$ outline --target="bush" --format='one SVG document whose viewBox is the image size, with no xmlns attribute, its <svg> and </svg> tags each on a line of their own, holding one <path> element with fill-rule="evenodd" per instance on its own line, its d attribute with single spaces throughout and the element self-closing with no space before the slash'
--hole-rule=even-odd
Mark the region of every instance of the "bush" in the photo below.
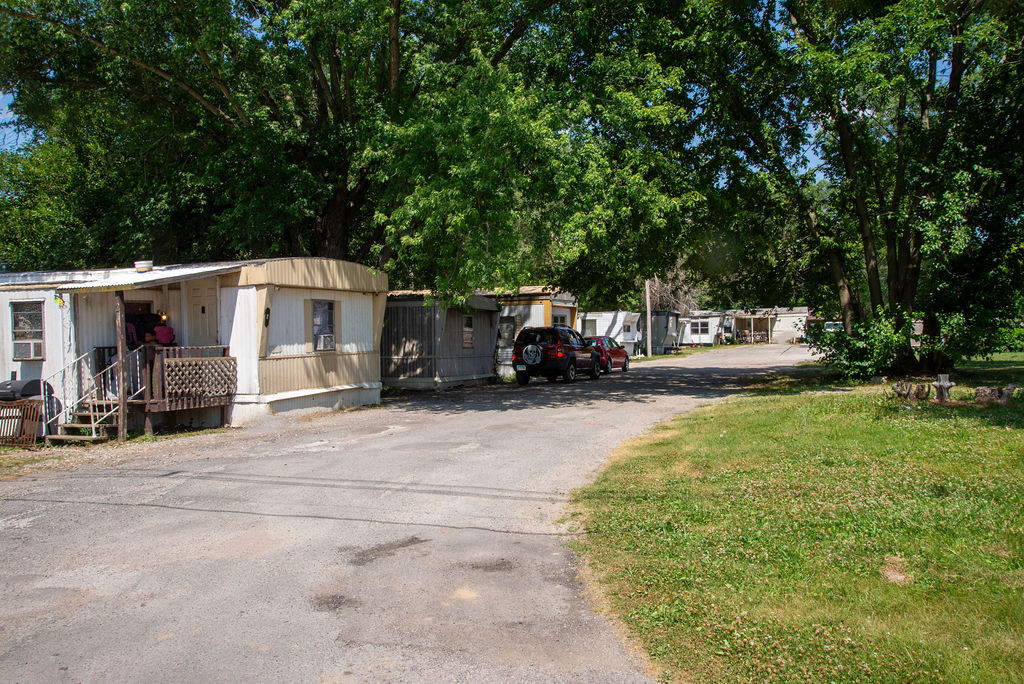
<svg viewBox="0 0 1024 684">
<path fill-rule="evenodd" d="M 894 316 L 883 314 L 871 320 L 855 323 L 850 334 L 843 331 L 825 331 L 822 326 L 809 329 L 807 338 L 811 349 L 820 354 L 825 362 L 847 378 L 864 379 L 890 372 L 898 366 L 911 351 L 910 343 L 914 325 L 909 320 L 900 326 Z"/>
</svg>

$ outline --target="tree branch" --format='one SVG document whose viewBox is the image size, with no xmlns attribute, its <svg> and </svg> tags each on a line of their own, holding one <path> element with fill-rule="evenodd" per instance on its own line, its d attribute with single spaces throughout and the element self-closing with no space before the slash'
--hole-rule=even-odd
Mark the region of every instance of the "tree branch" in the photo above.
<svg viewBox="0 0 1024 684">
<path fill-rule="evenodd" d="M 535 15 L 527 15 L 520 19 L 513 27 L 495 54 L 491 57 L 490 62 L 491 67 L 497 67 L 503 58 L 507 55 L 533 22 Z M 546 0 L 542 4 L 537 14 L 541 14 L 556 4 L 558 0 Z"/>
<path fill-rule="evenodd" d="M 57 20 L 0 6 L 0 11 L 11 16 L 50 25 L 58 28 L 93 45 L 102 51 L 112 55 L 126 60 L 143 70 L 153 74 L 184 91 L 206 110 L 234 126 L 238 126 L 237 122 L 182 80 L 159 68 L 109 46 L 102 41 L 74 27 Z"/>
</svg>

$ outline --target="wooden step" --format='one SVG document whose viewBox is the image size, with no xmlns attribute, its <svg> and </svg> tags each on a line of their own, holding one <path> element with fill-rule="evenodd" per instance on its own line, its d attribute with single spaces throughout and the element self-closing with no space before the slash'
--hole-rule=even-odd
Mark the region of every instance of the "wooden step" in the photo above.
<svg viewBox="0 0 1024 684">
<path fill-rule="evenodd" d="M 47 435 L 45 439 L 48 442 L 81 442 L 94 443 L 108 440 L 106 435 L 81 435 L 59 434 L 57 435 Z"/>
<path fill-rule="evenodd" d="M 108 414 L 105 412 L 76 411 L 71 414 L 74 418 L 96 420 L 101 418 L 104 420 L 112 420 L 116 419 L 117 414 Z"/>
<path fill-rule="evenodd" d="M 93 425 L 86 423 L 58 423 L 58 428 L 65 429 L 79 429 L 92 430 Z M 94 425 L 97 432 L 105 432 L 117 426 L 103 423 L 98 423 Z"/>
</svg>

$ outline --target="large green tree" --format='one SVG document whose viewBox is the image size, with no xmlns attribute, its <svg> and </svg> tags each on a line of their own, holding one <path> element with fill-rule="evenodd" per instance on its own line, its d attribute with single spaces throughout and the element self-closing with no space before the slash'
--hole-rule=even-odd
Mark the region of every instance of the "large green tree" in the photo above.
<svg viewBox="0 0 1024 684">
<path fill-rule="evenodd" d="M 545 206 L 558 199 L 558 189 L 572 185 L 564 107 L 531 94 L 509 61 L 523 38 L 546 23 L 553 1 L 464 2 L 213 0 L 132 3 L 103 0 L 1 0 L 0 89 L 12 93 L 19 120 L 40 133 L 38 142 L 4 164 L 43 171 L 54 154 L 67 160 L 64 182 L 83 181 L 83 169 L 103 169 L 107 211 L 90 217 L 87 233 L 104 237 L 87 258 L 94 262 L 121 263 L 133 256 L 206 259 L 275 254 L 307 254 L 345 258 L 389 268 L 396 282 L 453 291 L 516 282 L 546 258 L 553 224 Z M 20 211 L 26 186 L 4 189 L 12 211 Z M 8 234 L 6 250 L 24 254 L 28 246 Z"/>
<path fill-rule="evenodd" d="M 689 116 L 673 131 L 654 132 L 651 146 L 691 167 L 704 199 L 689 216 L 687 251 L 689 270 L 709 276 L 718 300 L 749 301 L 751 296 L 775 297 L 787 291 L 809 303 L 834 309 L 852 330 L 855 323 L 884 318 L 903 323 L 923 318 L 927 336 L 946 347 L 929 358 L 915 358 L 908 334 L 894 365 L 943 365 L 951 354 L 988 349 L 998 323 L 1020 315 L 1022 215 L 1020 123 L 1024 29 L 1019 9 L 1006 2 L 926 0 L 671 0 L 625 3 L 612 36 L 636 54 L 645 55 L 676 80 L 666 97 Z M 821 299 L 823 281 L 831 285 L 831 307 Z"/>
</svg>

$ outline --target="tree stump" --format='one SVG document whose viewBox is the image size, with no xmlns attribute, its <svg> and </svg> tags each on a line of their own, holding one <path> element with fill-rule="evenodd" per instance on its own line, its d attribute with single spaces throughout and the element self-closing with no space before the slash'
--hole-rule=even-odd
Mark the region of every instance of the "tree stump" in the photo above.
<svg viewBox="0 0 1024 684">
<path fill-rule="evenodd" d="M 936 401 L 945 403 L 950 401 L 950 397 L 949 390 L 958 384 L 949 380 L 949 374 L 939 374 L 936 381 L 930 384 L 936 389 Z"/>
</svg>

